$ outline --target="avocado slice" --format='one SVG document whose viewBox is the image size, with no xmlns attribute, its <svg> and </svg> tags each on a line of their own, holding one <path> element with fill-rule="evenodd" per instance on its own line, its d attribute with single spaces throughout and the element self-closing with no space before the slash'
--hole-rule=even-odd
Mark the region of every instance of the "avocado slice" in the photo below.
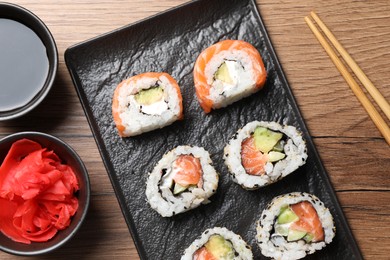
<svg viewBox="0 0 390 260">
<path fill-rule="evenodd" d="M 283 153 L 274 151 L 270 151 L 268 154 L 269 157 L 268 161 L 270 162 L 274 162 L 284 159 L 286 155 Z"/>
<path fill-rule="evenodd" d="M 289 208 L 287 208 L 279 214 L 277 221 L 278 224 L 284 224 L 292 222 L 299 220 L 299 217 Z"/>
<path fill-rule="evenodd" d="M 183 186 L 177 183 L 175 183 L 174 187 L 173 194 L 176 195 L 180 193 L 185 191 L 188 187 L 189 186 Z"/>
<path fill-rule="evenodd" d="M 287 241 L 292 242 L 292 241 L 296 241 L 303 238 L 308 233 L 304 231 L 291 230 L 291 228 L 288 233 L 287 240 Z"/>
<path fill-rule="evenodd" d="M 217 70 L 214 75 L 215 79 L 218 79 L 224 82 L 229 84 L 233 84 L 234 83 L 231 77 L 230 77 L 228 68 L 226 62 L 223 62 Z"/>
<path fill-rule="evenodd" d="M 255 146 L 255 147 L 263 153 L 267 153 L 272 150 L 279 140 L 281 140 L 283 136 L 283 134 L 278 132 L 275 132 L 263 127 L 257 127 L 254 132 Z"/>
<path fill-rule="evenodd" d="M 232 243 L 230 242 L 220 235 L 212 235 L 209 239 L 207 243 L 205 245 L 206 249 L 217 259 L 233 259 L 234 257 L 234 251 Z"/>
<path fill-rule="evenodd" d="M 162 87 L 152 87 L 152 88 L 140 90 L 135 96 L 135 99 L 139 104 L 144 105 L 149 105 L 161 100 L 163 96 L 164 91 Z"/>
<path fill-rule="evenodd" d="M 314 240 L 314 235 L 310 233 L 308 233 L 302 238 L 308 243 L 312 242 L 313 238 Z"/>
</svg>

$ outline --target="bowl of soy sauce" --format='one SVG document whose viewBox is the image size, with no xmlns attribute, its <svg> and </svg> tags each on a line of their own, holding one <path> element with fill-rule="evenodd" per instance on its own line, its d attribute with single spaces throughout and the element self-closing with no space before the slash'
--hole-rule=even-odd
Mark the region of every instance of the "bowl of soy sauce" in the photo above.
<svg viewBox="0 0 390 260">
<path fill-rule="evenodd" d="M 55 41 L 51 33 L 44 23 L 34 14 L 30 11 L 20 6 L 9 3 L 0 3 L 0 121 L 13 119 L 25 115 L 39 105 L 49 92 L 54 82 L 56 76 L 58 65 L 58 53 Z"/>
</svg>

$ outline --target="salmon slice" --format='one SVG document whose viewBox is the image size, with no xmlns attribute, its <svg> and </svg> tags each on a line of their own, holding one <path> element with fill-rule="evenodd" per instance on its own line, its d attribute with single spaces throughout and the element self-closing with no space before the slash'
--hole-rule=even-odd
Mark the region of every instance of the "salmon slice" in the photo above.
<svg viewBox="0 0 390 260">
<path fill-rule="evenodd" d="M 246 52 L 249 56 L 252 62 L 254 71 L 256 71 L 255 82 L 256 88 L 261 89 L 264 85 L 266 78 L 266 71 L 261 57 L 257 49 L 250 44 L 244 41 L 240 40 L 224 40 L 209 47 L 202 52 L 197 59 L 195 63 L 194 70 L 194 79 L 196 94 L 201 106 L 205 113 L 209 113 L 213 107 L 213 101 L 209 98 L 210 90 L 211 86 L 207 83 L 207 79 L 205 73 L 206 66 L 214 56 L 224 51 L 229 51 L 240 50 Z"/>
<path fill-rule="evenodd" d="M 321 222 L 315 209 L 309 201 L 305 201 L 292 205 L 291 208 L 299 218 L 299 220 L 291 224 L 290 228 L 293 230 L 304 231 L 310 233 L 314 235 L 312 242 L 315 242 L 324 240 L 324 233 Z"/>
<path fill-rule="evenodd" d="M 202 247 L 199 249 L 194 253 L 193 260 L 216 260 L 216 258 L 204 247 Z"/>
<path fill-rule="evenodd" d="M 180 88 L 174 78 L 167 73 L 151 72 L 147 72 L 145 73 L 136 75 L 130 78 L 126 79 L 119 83 L 114 92 L 113 98 L 112 109 L 112 114 L 117 128 L 120 136 L 125 137 L 124 130 L 125 132 L 125 127 L 120 116 L 120 106 L 119 101 L 120 93 L 120 89 L 127 86 L 127 85 L 132 84 L 144 78 L 154 78 L 158 79 L 162 76 L 166 77 L 170 83 L 176 90 L 178 94 L 179 104 L 180 107 L 179 120 L 183 119 L 183 112 L 182 97 L 181 93 Z"/>
<path fill-rule="evenodd" d="M 242 143 L 241 156 L 242 164 L 247 173 L 251 175 L 261 175 L 265 174 L 265 170 L 264 166 L 268 160 L 268 155 L 261 153 L 255 146 L 254 137 L 252 136 L 243 141 Z"/>
<path fill-rule="evenodd" d="M 200 180 L 201 180 L 202 170 L 199 158 L 195 158 L 194 156 L 190 155 L 180 155 L 176 160 L 173 165 L 174 169 L 175 169 L 176 173 L 173 177 L 174 181 L 182 186 L 195 185 L 199 184 Z"/>
</svg>

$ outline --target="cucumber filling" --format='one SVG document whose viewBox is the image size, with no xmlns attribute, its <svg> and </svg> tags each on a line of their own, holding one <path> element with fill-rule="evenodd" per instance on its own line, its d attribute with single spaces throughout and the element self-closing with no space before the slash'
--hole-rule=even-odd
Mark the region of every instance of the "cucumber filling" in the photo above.
<svg viewBox="0 0 390 260">
<path fill-rule="evenodd" d="M 177 195 L 188 190 L 190 190 L 190 188 L 196 188 L 197 186 L 198 185 L 193 185 L 183 186 L 177 183 L 174 183 L 173 188 L 173 194 L 176 195 Z M 172 188 L 171 189 L 172 191 Z"/>
<path fill-rule="evenodd" d="M 184 186 L 177 183 L 173 180 L 173 175 L 174 177 L 175 171 L 171 168 L 169 169 L 164 169 L 160 184 L 160 189 L 169 189 L 175 196 L 190 189 L 190 188 L 194 188 L 198 185 L 190 185 Z"/>
<path fill-rule="evenodd" d="M 278 216 L 275 221 L 272 237 L 276 237 L 280 236 L 284 237 L 289 242 L 294 242 L 299 240 L 303 240 L 307 243 L 314 242 L 314 234 L 301 230 L 297 230 L 296 228 L 292 228 L 292 224 L 300 220 L 299 216 L 288 206 L 284 206 L 286 207 L 282 207 Z"/>
</svg>

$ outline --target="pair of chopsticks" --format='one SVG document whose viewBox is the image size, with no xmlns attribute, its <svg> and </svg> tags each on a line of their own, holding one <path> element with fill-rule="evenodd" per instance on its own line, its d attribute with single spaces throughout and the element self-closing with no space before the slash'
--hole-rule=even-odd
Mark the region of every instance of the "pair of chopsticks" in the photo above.
<svg viewBox="0 0 390 260">
<path fill-rule="evenodd" d="M 310 18 L 306 15 L 305 20 L 308 25 L 327 53 L 350 87 L 369 115 L 389 145 L 390 145 L 390 129 L 388 125 L 374 106 L 365 94 L 361 88 L 349 72 L 336 53 L 322 34 L 317 28 Z M 315 13 L 311 12 L 310 14 L 312 18 L 320 28 L 351 69 L 386 116 L 390 121 L 390 105 L 381 94 L 360 68 L 327 27 Z"/>
</svg>

